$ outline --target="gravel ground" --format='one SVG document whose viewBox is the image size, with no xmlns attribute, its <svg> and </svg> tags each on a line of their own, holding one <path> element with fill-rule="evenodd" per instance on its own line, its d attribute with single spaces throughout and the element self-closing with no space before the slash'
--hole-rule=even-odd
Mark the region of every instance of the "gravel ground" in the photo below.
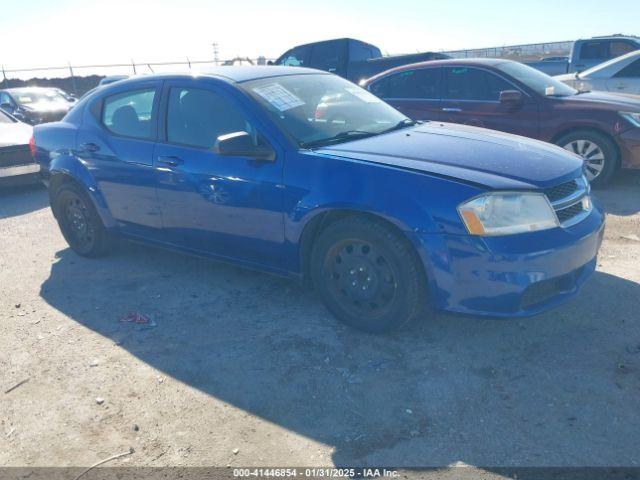
<svg viewBox="0 0 640 480">
<path fill-rule="evenodd" d="M 112 463 L 131 466 L 264 465 L 278 466 L 351 465 L 444 466 L 459 463 L 480 466 L 640 466 L 640 243 L 634 235 L 640 235 L 640 174 L 626 173 L 597 194 L 610 214 L 598 269 L 579 297 L 555 311 L 529 319 L 497 320 L 440 314 L 392 335 L 374 336 L 353 332 L 335 321 L 312 293 L 280 278 L 138 245 L 122 244 L 112 256 L 97 260 L 82 259 L 68 249 L 49 210 L 46 191 L 37 187 L 0 192 L 0 466 L 86 466 L 134 447 L 135 453 Z M 152 328 L 118 321 L 131 311 L 149 315 L 157 325 Z"/>
</svg>

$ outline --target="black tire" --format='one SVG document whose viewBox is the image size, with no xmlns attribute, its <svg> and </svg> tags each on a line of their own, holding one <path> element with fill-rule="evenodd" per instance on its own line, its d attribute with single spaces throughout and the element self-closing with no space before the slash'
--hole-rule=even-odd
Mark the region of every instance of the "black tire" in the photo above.
<svg viewBox="0 0 640 480">
<path fill-rule="evenodd" d="M 70 247 L 78 254 L 85 257 L 94 258 L 104 256 L 111 250 L 112 244 L 110 237 L 97 212 L 93 203 L 86 192 L 82 188 L 71 182 L 67 182 L 60 186 L 52 195 L 52 208 L 63 235 Z"/>
<path fill-rule="evenodd" d="M 581 156 L 585 159 L 585 173 L 589 179 L 592 186 L 602 186 L 609 182 L 618 169 L 620 162 L 618 152 L 615 145 L 611 139 L 605 135 L 591 130 L 576 130 L 560 137 L 555 143 L 559 146 L 575 153 Z M 589 178 L 590 174 L 596 177 Z M 596 149 L 591 149 L 594 145 Z M 602 152 L 601 156 L 598 152 Z M 597 170 L 601 168 L 599 172 Z"/>
<path fill-rule="evenodd" d="M 354 216 L 340 220 L 330 225 L 320 233 L 313 247 L 310 265 L 311 279 L 327 308 L 340 320 L 351 327 L 373 333 L 380 333 L 401 327 L 424 311 L 427 297 L 427 287 L 420 260 L 410 243 L 390 227 L 366 217 Z"/>
</svg>

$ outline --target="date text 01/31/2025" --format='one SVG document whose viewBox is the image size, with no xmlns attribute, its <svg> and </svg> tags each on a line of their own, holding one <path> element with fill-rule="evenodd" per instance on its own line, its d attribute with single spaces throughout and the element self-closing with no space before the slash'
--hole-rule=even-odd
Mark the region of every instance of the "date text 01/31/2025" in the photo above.
<svg viewBox="0 0 640 480">
<path fill-rule="evenodd" d="M 384 468 L 362 468 L 360 469 L 350 468 L 250 468 L 233 468 L 233 477 L 291 477 L 316 478 L 320 477 L 331 478 L 379 478 L 383 477 L 390 478 L 395 478 L 399 476 L 398 471 Z"/>
</svg>

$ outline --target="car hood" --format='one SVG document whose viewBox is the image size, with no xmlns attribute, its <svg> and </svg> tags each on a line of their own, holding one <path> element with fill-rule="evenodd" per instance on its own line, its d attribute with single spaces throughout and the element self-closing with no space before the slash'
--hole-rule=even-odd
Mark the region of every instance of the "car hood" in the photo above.
<svg viewBox="0 0 640 480">
<path fill-rule="evenodd" d="M 0 147 L 3 147 L 17 145 L 23 145 L 28 144 L 32 134 L 33 128 L 29 125 L 19 122 L 14 123 L 0 124 Z"/>
<path fill-rule="evenodd" d="M 565 97 L 559 97 L 562 102 L 575 105 L 579 105 L 582 107 L 594 107 L 600 109 L 615 111 L 629 111 L 640 112 L 640 96 L 629 94 L 614 93 L 599 91 L 592 92 L 587 92 L 576 95 Z"/>
<path fill-rule="evenodd" d="M 574 178 L 580 174 L 583 162 L 579 157 L 556 146 L 527 138 L 481 128 L 437 122 L 428 122 L 423 124 L 382 135 L 321 148 L 317 151 L 324 154 L 377 163 L 453 178 L 495 189 L 529 189 L 546 188 Z"/>
</svg>

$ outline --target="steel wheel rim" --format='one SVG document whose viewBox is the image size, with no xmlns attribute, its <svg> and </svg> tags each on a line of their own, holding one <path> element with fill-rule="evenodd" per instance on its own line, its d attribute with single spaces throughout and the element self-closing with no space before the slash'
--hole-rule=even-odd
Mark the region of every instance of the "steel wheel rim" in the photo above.
<svg viewBox="0 0 640 480">
<path fill-rule="evenodd" d="M 584 169 L 586 177 L 590 182 L 597 178 L 603 171 L 605 166 L 605 156 L 601 147 L 594 142 L 589 140 L 574 140 L 563 146 L 564 149 L 572 152 L 582 157 L 584 161 Z"/>
<path fill-rule="evenodd" d="M 95 236 L 93 227 L 89 219 L 89 213 L 86 206 L 80 197 L 70 193 L 64 204 L 64 213 L 68 232 L 72 238 L 74 245 L 82 250 L 90 248 L 93 243 Z"/>
<path fill-rule="evenodd" d="M 370 243 L 362 240 L 351 239 L 340 242 L 332 247 L 325 258 L 324 270 L 326 279 L 331 293 L 339 305 L 352 315 L 360 317 L 364 315 L 370 318 L 374 318 L 385 315 L 392 305 L 397 294 L 398 286 L 397 275 L 388 258 L 378 249 Z"/>
</svg>

